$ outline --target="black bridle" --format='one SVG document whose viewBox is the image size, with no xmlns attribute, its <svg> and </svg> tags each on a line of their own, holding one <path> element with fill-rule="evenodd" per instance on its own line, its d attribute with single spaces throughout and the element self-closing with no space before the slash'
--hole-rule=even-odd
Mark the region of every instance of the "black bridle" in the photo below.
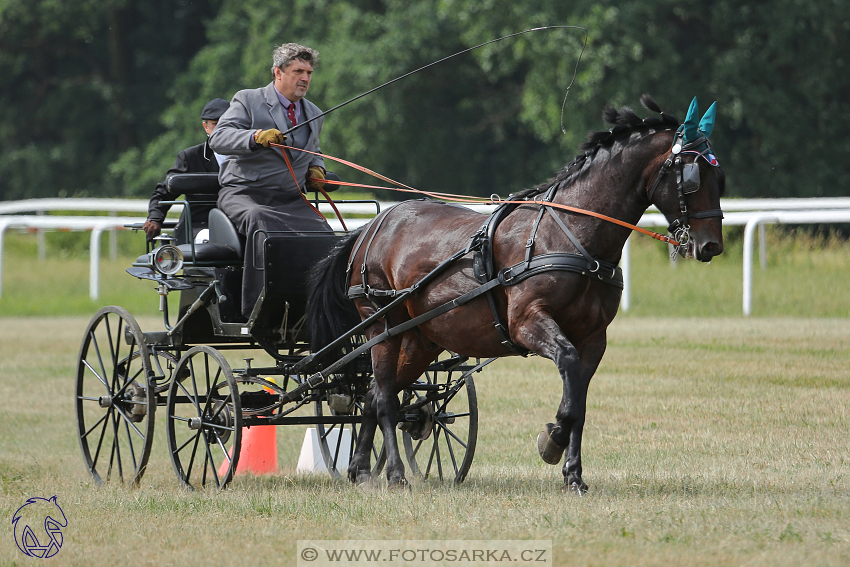
<svg viewBox="0 0 850 567">
<path fill-rule="evenodd" d="M 690 240 L 690 232 L 689 219 L 695 219 L 717 217 L 722 219 L 724 215 L 722 209 L 710 209 L 693 213 L 689 213 L 684 196 L 696 192 L 700 187 L 700 174 L 698 161 L 700 157 L 704 158 L 707 162 L 712 163 L 708 156 L 713 156 L 708 138 L 701 136 L 693 141 L 684 143 L 684 134 L 681 128 L 676 133 L 669 155 L 662 166 L 648 195 L 650 203 L 660 182 L 671 166 L 675 166 L 678 198 L 681 216 L 671 221 L 668 226 L 668 232 L 674 235 L 680 246 L 686 247 Z M 694 161 L 686 164 L 682 162 L 682 153 L 695 154 Z M 705 148 L 700 150 L 701 145 Z"/>
</svg>

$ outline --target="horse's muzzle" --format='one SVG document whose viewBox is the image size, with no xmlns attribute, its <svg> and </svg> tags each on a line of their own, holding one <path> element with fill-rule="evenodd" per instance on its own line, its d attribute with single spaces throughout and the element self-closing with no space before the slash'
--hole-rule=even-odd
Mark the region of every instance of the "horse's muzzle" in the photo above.
<svg viewBox="0 0 850 567">
<path fill-rule="evenodd" d="M 720 242 L 709 240 L 695 246 L 695 253 L 694 255 L 697 260 L 704 262 L 709 262 L 714 257 L 722 254 L 724 248 L 722 242 Z"/>
</svg>

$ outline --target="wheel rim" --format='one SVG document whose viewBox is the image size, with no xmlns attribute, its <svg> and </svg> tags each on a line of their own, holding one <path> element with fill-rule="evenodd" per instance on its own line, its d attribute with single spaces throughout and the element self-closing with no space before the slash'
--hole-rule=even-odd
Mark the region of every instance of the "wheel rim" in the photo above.
<svg viewBox="0 0 850 567">
<path fill-rule="evenodd" d="M 412 474 L 423 479 L 435 478 L 441 481 L 448 480 L 460 483 L 465 479 L 473 460 L 477 439 L 478 416 L 476 391 L 472 377 L 467 376 L 463 385 L 450 398 L 429 402 L 428 412 L 433 414 L 433 426 L 427 439 L 414 439 L 409 432 L 402 432 L 402 440 L 406 458 Z M 427 371 L 417 383 L 424 384 L 449 384 L 462 373 L 459 369 L 446 371 Z M 403 406 L 415 397 L 414 391 L 406 390 L 403 397 Z"/>
<path fill-rule="evenodd" d="M 232 479 L 237 466 L 241 445 L 242 420 L 240 398 L 231 367 L 218 350 L 205 346 L 198 346 L 188 350 L 180 360 L 174 372 L 178 376 L 186 375 L 182 380 L 172 380 L 169 387 L 167 405 L 167 432 L 169 452 L 175 472 L 182 486 L 192 489 L 199 487 L 221 489 L 227 486 Z"/>
<path fill-rule="evenodd" d="M 78 437 L 87 469 L 97 483 L 116 481 L 136 486 L 144 473 L 152 446 L 156 406 L 154 393 L 150 383 L 151 370 L 149 353 L 139 326 L 127 311 L 119 307 L 105 307 L 96 313 L 87 327 L 79 354 L 75 390 L 75 402 L 78 426 Z"/>
<path fill-rule="evenodd" d="M 317 423 L 316 430 L 321 454 L 328 473 L 335 478 L 347 478 L 347 469 L 357 447 L 358 436 L 362 422 L 364 395 L 355 395 L 353 401 L 353 407 L 351 415 L 358 419 L 355 423 L 347 424 L 329 424 Z M 371 476 L 376 478 L 381 472 L 386 462 L 386 453 L 383 445 L 383 436 L 377 427 L 370 456 Z M 317 417 L 342 415 L 331 409 L 325 399 L 315 403 L 315 412 Z"/>
</svg>

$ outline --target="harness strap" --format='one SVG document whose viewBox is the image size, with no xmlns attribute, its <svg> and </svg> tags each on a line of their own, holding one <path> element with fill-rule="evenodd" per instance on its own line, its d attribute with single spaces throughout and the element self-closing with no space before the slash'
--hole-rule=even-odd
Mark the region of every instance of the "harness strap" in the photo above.
<svg viewBox="0 0 850 567">
<path fill-rule="evenodd" d="M 503 205 L 489 217 L 485 223 L 486 235 L 481 243 L 477 257 L 483 260 L 478 264 L 483 264 L 483 274 L 475 274 L 480 277 L 479 282 L 484 283 L 494 277 L 493 248 L 493 242 L 498 224 L 519 206 L 519 202 Z M 532 352 L 517 344 L 511 339 L 508 324 L 501 315 L 497 307 L 494 294 L 491 289 L 486 295 L 493 318 L 495 328 L 500 336 L 502 344 L 514 352 L 524 357 Z M 541 207 L 526 244 L 525 261 L 530 266 L 533 253 L 533 248 L 537 231 L 545 209 Z M 544 199 L 551 200 L 559 184 L 554 184 L 549 188 Z"/>
<path fill-rule="evenodd" d="M 368 233 L 368 229 L 362 232 L 359 236 L 352 253 L 350 256 L 346 271 L 348 273 L 350 273 L 353 264 L 353 260 L 357 253 L 365 238 Z M 389 213 L 390 211 L 398 205 L 398 204 L 389 207 L 380 213 L 379 216 L 383 215 L 385 218 Z M 376 231 L 377 229 L 383 221 L 383 219 L 377 222 Z M 377 216 L 373 221 L 377 220 Z"/>
<path fill-rule="evenodd" d="M 720 209 L 710 209 L 690 214 L 690 218 L 704 218 L 717 217 L 724 218 L 723 211 Z"/>
<path fill-rule="evenodd" d="M 571 242 L 577 249 L 580 253 L 587 261 L 592 263 L 596 261 L 584 248 L 562 220 L 552 211 L 550 207 L 545 207 L 550 213 L 553 218 L 559 226 L 565 233 Z"/>
<path fill-rule="evenodd" d="M 526 243 L 525 260 L 526 264 L 529 265 L 533 256 L 533 250 L 537 231 L 540 223 L 545 213 L 546 207 L 541 207 L 533 224 L 530 235 Z"/>
<path fill-rule="evenodd" d="M 651 204 L 654 193 L 659 185 L 661 180 L 664 176 L 670 167 L 673 163 L 673 159 L 674 155 L 672 153 L 667 159 L 660 169 L 652 186 L 649 193 L 648 198 Z"/>
<path fill-rule="evenodd" d="M 501 270 L 496 278 L 505 286 L 512 286 L 538 274 L 549 271 L 567 271 L 576 273 L 592 278 L 621 289 L 624 287 L 621 268 L 610 263 L 596 260 L 589 260 L 578 254 L 562 253 L 551 253 L 534 257 L 529 268 L 524 261 Z"/>
<path fill-rule="evenodd" d="M 511 286 L 535 275 L 547 271 L 569 271 L 588 276 L 622 289 L 623 281 L 621 269 L 608 263 L 595 261 L 591 266 L 584 257 L 574 254 L 560 253 L 562 254 L 546 254 L 534 257 L 530 270 L 513 271 L 526 265 L 524 261 L 500 271 L 497 277 L 462 295 L 420 315 L 385 331 L 348 353 L 343 357 L 320 372 L 321 376 L 329 376 L 364 352 L 388 338 L 396 336 L 468 302 L 500 285 Z M 375 318 L 384 316 L 385 312 L 396 305 L 383 308 L 355 328 L 352 332 L 360 332 Z M 402 295 L 416 292 L 415 288 L 398 291 L 398 301 L 402 300 Z M 330 345 L 310 357 L 310 361 L 321 356 L 325 349 L 329 349 Z M 610 275 L 600 270 L 612 271 Z"/>
<path fill-rule="evenodd" d="M 690 218 L 708 218 L 715 217 L 724 218 L 723 211 L 720 209 L 707 209 L 709 210 L 702 211 L 689 215 Z M 667 231 L 672 234 L 679 228 L 687 224 L 687 217 L 681 217 L 672 221 L 669 225 Z"/>
<path fill-rule="evenodd" d="M 360 270 L 362 283 L 366 286 L 367 273 L 366 275 L 368 254 L 372 244 L 379 230 L 391 211 L 399 205 L 394 205 L 386 210 L 381 218 L 376 224 L 365 250 L 364 255 L 363 262 Z M 353 261 L 360 247 L 365 239 L 366 231 L 364 231 L 362 239 L 359 240 L 352 254 L 347 268 L 347 272 L 349 281 L 351 276 L 350 271 L 353 264 Z"/>
<path fill-rule="evenodd" d="M 497 277 L 469 292 L 421 315 L 388 329 L 350 352 L 326 368 L 317 373 L 326 378 L 363 353 L 387 339 L 412 329 L 425 322 L 464 304 L 497 286 L 501 284 Z M 362 322 L 360 326 L 364 326 Z"/>
<path fill-rule="evenodd" d="M 509 349 L 524 357 L 532 352 L 512 341 L 507 324 L 501 316 L 496 305 L 494 296 L 491 289 L 489 289 L 486 296 L 494 318 L 494 326 L 498 333 L 501 339 L 501 343 Z M 494 278 L 491 282 L 496 280 L 500 285 L 498 278 Z M 483 286 L 488 286 L 489 282 Z"/>
</svg>

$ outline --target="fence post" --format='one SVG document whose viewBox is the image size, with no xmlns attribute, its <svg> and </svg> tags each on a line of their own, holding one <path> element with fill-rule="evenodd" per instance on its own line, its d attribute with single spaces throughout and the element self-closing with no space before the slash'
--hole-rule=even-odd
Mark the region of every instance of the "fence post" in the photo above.
<svg viewBox="0 0 850 567">
<path fill-rule="evenodd" d="M 38 259 L 39 262 L 44 262 L 46 258 L 46 254 L 45 231 L 41 228 L 37 228 L 37 235 Z M 37 216 L 44 216 L 47 212 L 44 210 L 37 210 L 36 213 Z"/>
<path fill-rule="evenodd" d="M 631 234 L 627 239 L 622 250 L 621 265 L 624 286 L 621 301 L 621 305 L 624 312 L 627 312 L 630 308 L 630 250 Z"/>
<path fill-rule="evenodd" d="M 756 227 L 766 222 L 779 222 L 776 217 L 760 214 L 756 214 L 746 222 L 744 233 L 743 248 L 743 312 L 744 316 L 750 316 L 752 309 L 752 290 L 753 284 L 752 279 L 753 265 L 753 240 Z"/>
<path fill-rule="evenodd" d="M 90 248 L 90 299 L 97 300 L 99 296 L 99 269 L 100 247 L 100 241 L 102 233 L 105 227 L 99 224 L 92 229 Z"/>
<path fill-rule="evenodd" d="M 110 255 L 110 260 L 113 262 L 117 261 L 117 252 L 118 248 L 117 243 L 117 230 L 114 226 L 109 229 Z M 116 217 L 118 213 L 114 210 L 112 210 L 107 213 L 111 217 Z"/>
<path fill-rule="evenodd" d="M 3 259 L 4 239 L 5 233 L 10 223 L 14 219 L 7 218 L 0 219 L 0 297 L 2 297 L 2 275 Z"/>
</svg>

